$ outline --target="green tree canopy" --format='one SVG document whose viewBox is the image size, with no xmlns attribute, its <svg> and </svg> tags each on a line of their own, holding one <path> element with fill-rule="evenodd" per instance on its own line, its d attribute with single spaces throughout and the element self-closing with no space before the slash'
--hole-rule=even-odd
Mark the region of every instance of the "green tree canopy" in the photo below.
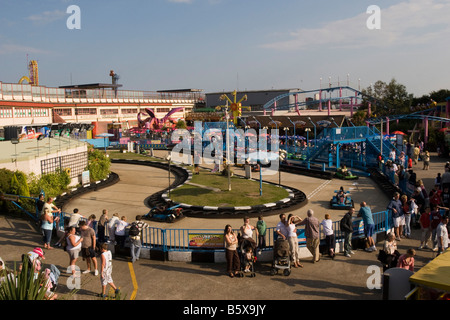
<svg viewBox="0 0 450 320">
<path fill-rule="evenodd" d="M 366 110 L 369 102 L 371 102 L 372 114 L 376 114 L 378 116 L 382 116 L 392 114 L 399 114 L 410 113 L 413 95 L 408 93 L 405 86 L 399 83 L 394 78 L 388 83 L 379 80 L 372 85 L 362 90 L 364 97 L 363 101 Z"/>
</svg>

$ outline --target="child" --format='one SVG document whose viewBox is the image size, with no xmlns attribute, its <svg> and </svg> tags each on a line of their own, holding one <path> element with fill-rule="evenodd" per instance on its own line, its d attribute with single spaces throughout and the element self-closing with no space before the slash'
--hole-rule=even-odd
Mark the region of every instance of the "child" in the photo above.
<svg viewBox="0 0 450 320">
<path fill-rule="evenodd" d="M 424 163 L 423 170 L 429 170 L 430 156 L 429 151 L 426 151 L 424 155 L 424 159 L 423 157 Z"/>
<path fill-rule="evenodd" d="M 248 247 L 248 248 L 245 254 L 245 259 L 246 263 L 244 272 L 250 272 L 251 263 L 252 259 L 252 254 L 253 252 L 251 247 Z"/>
<path fill-rule="evenodd" d="M 409 157 L 408 159 L 408 163 L 407 167 L 408 169 L 412 169 L 412 158 Z"/>
<path fill-rule="evenodd" d="M 108 244 L 104 242 L 101 246 L 101 277 L 102 293 L 99 295 L 103 298 L 107 297 L 106 296 L 106 287 L 108 284 L 115 290 L 115 294 L 117 295 L 119 291 L 114 284 L 112 278 L 112 254 L 110 250 L 108 250 Z"/>
<path fill-rule="evenodd" d="M 258 247 L 259 251 L 258 254 L 261 255 L 262 250 L 266 245 L 265 238 L 267 226 L 262 216 L 259 216 L 258 219 L 256 226 L 258 233 Z"/>
<path fill-rule="evenodd" d="M 420 222 L 421 232 L 421 243 L 419 247 L 419 249 L 429 249 L 429 248 L 427 244 L 431 239 L 430 217 L 430 215 L 431 210 L 430 207 L 426 207 L 424 212 L 420 215 L 419 224 Z"/>
</svg>

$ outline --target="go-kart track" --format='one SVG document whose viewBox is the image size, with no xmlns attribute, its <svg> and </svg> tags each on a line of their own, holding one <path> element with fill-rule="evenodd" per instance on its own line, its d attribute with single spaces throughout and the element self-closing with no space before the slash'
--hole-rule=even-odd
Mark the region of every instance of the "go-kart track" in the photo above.
<svg viewBox="0 0 450 320">
<path fill-rule="evenodd" d="M 168 170 L 159 169 L 138 165 L 119 164 L 113 163 L 112 170 L 120 176 L 120 182 L 108 188 L 100 192 L 89 193 L 73 200 L 64 207 L 64 212 L 72 212 L 73 208 L 78 208 L 84 215 L 99 214 L 105 208 L 109 210 L 110 216 L 114 213 L 127 217 L 127 222 L 134 221 L 136 215 L 146 215 L 152 208 L 147 206 L 145 199 L 167 187 L 168 183 Z M 289 212 L 305 218 L 307 209 L 313 209 L 317 218 L 321 221 L 326 213 L 330 214 L 333 221 L 339 220 L 346 211 L 329 209 L 330 200 L 342 185 L 346 191 L 351 192 L 352 198 L 358 210 L 360 201 L 366 201 L 374 213 L 385 209 L 389 199 L 378 189 L 378 185 L 369 178 L 360 178 L 359 180 L 321 179 L 307 176 L 281 172 L 281 184 L 285 186 L 295 188 L 304 192 L 309 202 L 301 208 Z M 222 229 L 229 222 L 234 228 L 238 228 L 242 223 L 242 216 L 235 218 L 227 217 L 210 219 L 209 217 L 201 217 L 195 218 L 187 217 L 175 223 L 166 223 L 157 221 L 145 220 L 149 225 L 162 228 L 187 228 L 210 229 Z M 279 220 L 278 213 L 268 215 L 264 218 L 268 226 L 276 226 Z M 278 174 L 271 176 L 264 176 L 264 180 L 278 184 Z M 236 174 L 244 175 L 244 170 L 240 168 L 234 168 Z M 259 177 L 259 173 L 253 173 L 252 177 L 257 180 Z M 166 151 L 158 151 L 162 159 Z M 250 221 L 255 225 L 258 219 L 254 218 Z M 370 191 L 370 199 L 364 198 Z M 175 177 L 171 176 L 172 182 Z"/>
<path fill-rule="evenodd" d="M 293 300 L 301 299 L 320 300 L 381 300 L 383 290 L 367 287 L 368 279 L 373 274 L 368 272 L 370 266 L 381 266 L 374 253 L 357 250 L 349 259 L 338 253 L 334 261 L 324 255 L 319 262 L 314 264 L 307 258 L 301 259 L 304 268 L 292 268 L 290 275 L 286 276 L 282 273 L 271 276 L 271 262 L 256 262 L 255 267 L 255 277 L 232 278 L 226 276 L 226 263 L 203 263 L 163 261 L 142 258 L 131 265 L 126 257 L 116 256 L 113 261 L 113 280 L 129 300 L 131 296 L 138 300 L 182 300 L 189 306 L 188 300 Z M 134 221 L 136 215 L 145 215 L 150 209 L 145 205 L 147 197 L 167 187 L 168 181 L 168 171 L 147 166 L 120 164 L 114 163 L 111 169 L 120 176 L 120 181 L 112 186 L 88 193 L 74 199 L 64 207 L 64 212 L 70 212 L 77 207 L 84 216 L 95 214 L 99 217 L 103 209 L 108 209 L 110 217 L 114 213 L 127 217 L 128 222 Z M 374 213 L 385 209 L 389 199 L 370 178 L 362 177 L 356 181 L 335 179 L 328 180 L 282 172 L 281 181 L 283 185 L 300 189 L 307 195 L 308 204 L 291 212 L 305 218 L 307 209 L 313 209 L 320 222 L 326 213 L 330 214 L 333 221 L 340 219 L 346 211 L 334 210 L 329 208 L 330 199 L 341 186 L 350 191 L 357 212 L 361 201 L 366 201 Z M 26 221 L 7 216 L 0 219 L 2 250 L 2 258 L 6 261 L 17 261 L 21 254 L 41 243 L 41 235 Z M 236 230 L 243 224 L 242 218 L 227 217 L 220 218 L 186 217 L 175 223 L 169 223 L 146 220 L 149 225 L 166 229 L 172 228 L 209 229 L 223 230 L 226 224 L 230 224 Z M 69 262 L 67 253 L 60 249 L 46 250 L 46 263 L 56 264 L 62 271 L 57 291 L 62 295 L 71 292 L 65 285 L 69 275 L 64 272 Z M 101 288 L 99 278 L 91 274 L 83 274 L 81 279 L 82 287 L 73 298 L 79 300 L 96 300 Z M 428 189 L 438 171 L 442 170 L 444 162 L 436 163 L 437 160 L 431 162 L 431 169 L 422 175 Z M 420 235 L 418 230 L 413 229 L 413 239 L 403 239 L 399 244 L 399 251 L 404 252 L 411 247 L 418 248 Z M 434 252 L 419 250 L 416 259 L 416 268 L 419 269 L 434 257 Z M 278 214 L 264 216 L 268 227 L 275 227 L 279 220 Z M 81 270 L 85 270 L 86 264 L 80 257 L 77 263 Z M 265 179 L 277 183 L 278 175 Z M 255 226 L 257 218 L 250 218 L 250 223 Z M 383 242 L 378 242 L 376 247 L 381 248 Z M 414 169 L 421 169 L 419 164 Z M 416 170 L 420 176 L 422 171 Z M 239 168 L 234 171 L 239 174 Z"/>
</svg>

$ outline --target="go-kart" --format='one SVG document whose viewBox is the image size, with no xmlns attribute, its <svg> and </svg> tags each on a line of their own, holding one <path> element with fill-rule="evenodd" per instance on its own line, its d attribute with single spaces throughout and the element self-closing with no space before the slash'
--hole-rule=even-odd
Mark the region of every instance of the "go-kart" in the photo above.
<svg viewBox="0 0 450 320">
<path fill-rule="evenodd" d="M 348 191 L 345 192 L 341 190 L 335 190 L 335 194 L 331 200 L 330 201 L 330 206 L 332 209 L 347 210 L 351 208 L 354 208 L 354 202 L 351 198 L 349 194 L 351 193 Z"/>
<path fill-rule="evenodd" d="M 288 157 L 286 158 L 293 160 L 306 160 L 307 156 L 303 154 L 288 153 Z"/>
<path fill-rule="evenodd" d="M 183 212 L 182 214 L 183 209 L 180 206 L 180 204 L 173 206 L 170 207 L 166 206 L 154 207 L 143 217 L 154 221 L 167 222 L 171 223 L 178 219 L 180 219 L 184 217 Z"/>
<path fill-rule="evenodd" d="M 351 171 L 338 169 L 336 173 L 335 172 L 335 177 L 340 179 L 347 180 L 355 180 L 359 177 L 351 173 Z"/>
</svg>

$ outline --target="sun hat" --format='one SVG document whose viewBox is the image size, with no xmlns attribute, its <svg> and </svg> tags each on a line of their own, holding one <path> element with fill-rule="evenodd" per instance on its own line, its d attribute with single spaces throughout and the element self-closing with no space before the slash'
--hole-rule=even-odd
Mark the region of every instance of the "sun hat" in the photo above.
<svg viewBox="0 0 450 320">
<path fill-rule="evenodd" d="M 41 248 L 37 247 L 35 248 L 34 248 L 33 252 L 37 254 L 40 258 L 45 259 L 43 250 Z"/>
</svg>

